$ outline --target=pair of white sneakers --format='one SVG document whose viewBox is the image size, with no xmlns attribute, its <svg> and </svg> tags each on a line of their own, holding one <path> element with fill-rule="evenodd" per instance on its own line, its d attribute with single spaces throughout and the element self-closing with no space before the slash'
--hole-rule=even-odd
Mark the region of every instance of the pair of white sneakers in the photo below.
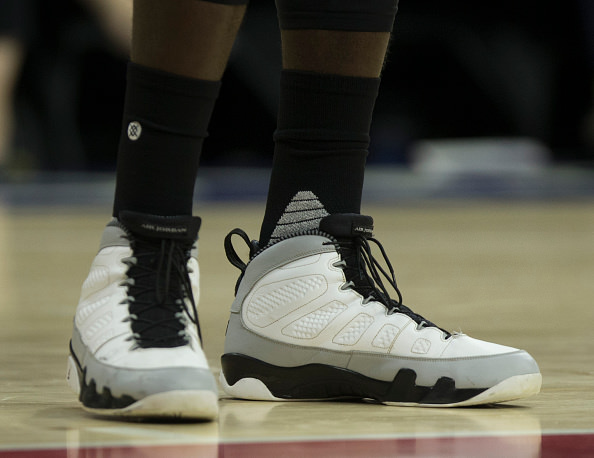
<svg viewBox="0 0 594 458">
<path fill-rule="evenodd" d="M 524 351 L 474 339 L 460 333 L 449 333 L 404 306 L 389 262 L 381 245 L 371 235 L 373 222 L 370 217 L 353 214 L 335 214 L 323 218 L 318 229 L 295 234 L 262 248 L 239 229 L 232 230 L 224 241 L 228 259 L 241 271 L 227 329 L 220 381 L 225 392 L 233 397 L 255 400 L 292 400 L 369 399 L 386 404 L 443 407 L 487 404 L 520 399 L 540 392 L 541 375 L 535 360 Z M 161 217 L 125 212 L 106 226 L 100 248 L 83 287 L 74 319 L 67 378 L 86 410 L 104 415 L 144 418 L 171 417 L 206 420 L 217 418 L 219 390 L 202 350 L 196 305 L 199 297 L 199 275 L 196 243 L 201 220 L 196 217 Z M 251 249 L 248 263 L 241 261 L 232 244 L 233 235 L 241 237 Z M 385 260 L 380 264 L 372 254 L 371 245 L 376 243 Z M 393 289 L 397 299 L 390 298 L 388 288 Z"/>
</svg>

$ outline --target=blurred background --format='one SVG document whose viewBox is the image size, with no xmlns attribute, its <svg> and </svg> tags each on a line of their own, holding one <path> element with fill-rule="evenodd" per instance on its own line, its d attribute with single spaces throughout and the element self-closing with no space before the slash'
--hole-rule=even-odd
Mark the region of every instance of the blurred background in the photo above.
<svg viewBox="0 0 594 458">
<path fill-rule="evenodd" d="M 375 114 L 369 160 L 370 169 L 401 174 L 397 184 L 412 193 L 416 186 L 428 193 L 461 192 L 527 194 L 594 193 L 594 1 L 568 0 L 561 3 L 545 0 L 505 0 L 481 2 L 425 0 L 421 2 L 402 0 Z M 131 0 L 0 0 L 0 166 L 3 183 L 74 173 L 89 176 L 110 175 L 115 167 L 123 101 L 131 19 Z M 207 175 L 220 184 L 231 169 L 246 166 L 265 169 L 271 165 L 280 69 L 280 43 L 274 0 L 252 0 L 230 63 L 202 157 L 202 164 L 215 170 Z M 265 193 L 266 181 L 254 193 Z"/>
</svg>

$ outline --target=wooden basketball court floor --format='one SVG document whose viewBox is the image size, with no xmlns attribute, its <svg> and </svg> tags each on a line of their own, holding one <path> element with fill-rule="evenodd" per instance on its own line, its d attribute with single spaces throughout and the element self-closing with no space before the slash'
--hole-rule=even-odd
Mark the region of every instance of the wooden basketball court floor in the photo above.
<svg viewBox="0 0 594 458">
<path fill-rule="evenodd" d="M 71 321 L 80 288 L 111 210 L 106 206 L 17 207 L 0 204 L 0 457 L 306 457 L 402 456 L 407 457 L 559 457 L 594 456 L 594 200 L 576 199 L 562 202 L 500 202 L 472 200 L 365 206 L 363 211 L 375 217 L 376 235 L 388 251 L 404 294 L 405 303 L 445 328 L 528 350 L 539 362 L 544 379 L 541 395 L 496 406 L 450 409 L 390 407 L 359 402 L 289 403 L 239 401 L 221 395 L 219 421 L 206 423 L 145 423 L 104 420 L 81 411 L 64 378 Z M 225 260 L 222 237 L 237 225 L 257 238 L 263 204 L 224 203 L 201 204 L 196 210 L 203 218 L 200 247 L 202 294 L 199 310 L 208 356 L 214 372 L 218 372 L 229 305 L 238 272 Z"/>
</svg>

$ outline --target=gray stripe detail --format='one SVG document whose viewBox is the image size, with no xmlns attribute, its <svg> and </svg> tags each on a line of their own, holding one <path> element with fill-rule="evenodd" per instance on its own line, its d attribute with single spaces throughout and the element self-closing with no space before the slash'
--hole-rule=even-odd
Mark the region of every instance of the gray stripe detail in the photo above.
<svg viewBox="0 0 594 458">
<path fill-rule="evenodd" d="M 329 214 L 324 207 L 315 194 L 310 191 L 299 191 L 292 199 L 285 209 L 284 213 L 278 221 L 276 226 L 271 236 L 271 241 L 286 237 L 301 231 L 319 228 L 319 221 Z"/>
<path fill-rule="evenodd" d="M 252 332 L 243 325 L 239 314 L 233 312 L 229 322 L 225 346 L 225 353 L 236 353 L 252 357 L 267 363 L 283 367 L 293 367 L 314 363 L 330 365 L 351 370 L 371 378 L 384 381 L 392 381 L 400 369 L 413 369 L 418 377 L 415 383 L 422 386 L 433 386 L 440 377 L 449 377 L 455 380 L 457 389 L 490 387 L 512 376 L 539 373 L 539 368 L 529 354 L 522 350 L 491 356 L 450 359 L 436 359 L 406 358 L 389 355 L 360 352 L 342 352 L 324 349 L 286 344 L 260 336 Z"/>
<path fill-rule="evenodd" d="M 86 371 L 86 384 L 90 383 L 91 379 L 95 380 L 97 392 L 101 392 L 105 386 L 110 389 L 112 395 L 116 397 L 127 395 L 137 400 L 153 394 L 178 390 L 204 390 L 211 391 L 218 396 L 218 389 L 213 375 L 208 369 L 189 367 L 178 367 L 154 369 L 129 369 L 107 365 L 97 360 L 85 347 L 75 326 L 73 330 L 72 345 L 74 356 Z"/>
</svg>

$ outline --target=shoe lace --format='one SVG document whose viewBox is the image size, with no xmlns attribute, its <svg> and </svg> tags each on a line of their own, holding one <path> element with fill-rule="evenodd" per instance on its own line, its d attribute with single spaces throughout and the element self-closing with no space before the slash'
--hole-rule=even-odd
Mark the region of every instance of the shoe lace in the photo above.
<svg viewBox="0 0 594 458">
<path fill-rule="evenodd" d="M 403 296 L 397 284 L 394 268 L 391 263 L 383 246 L 376 238 L 357 235 L 346 240 L 326 242 L 336 245 L 342 259 L 334 266 L 342 266 L 348 282 L 342 288 L 353 288 L 364 297 L 364 303 L 375 301 L 382 303 L 388 310 L 388 314 L 400 313 L 409 317 L 416 323 L 418 329 L 425 327 L 435 327 L 441 330 L 449 338 L 451 334 L 415 312 L 403 304 Z M 372 253 L 371 242 L 379 249 L 386 268 L 378 261 Z M 397 299 L 391 298 L 388 289 L 384 281 L 396 292 Z"/>
<path fill-rule="evenodd" d="M 121 284 L 128 287 L 128 296 L 122 303 L 129 306 L 130 318 L 133 334 L 130 340 L 134 340 L 137 347 L 172 347 L 186 345 L 190 339 L 185 328 L 189 321 L 196 326 L 199 338 L 202 340 L 195 301 L 193 296 L 187 263 L 191 246 L 178 240 L 164 239 L 155 241 L 129 236 L 134 254 L 122 261 L 129 267 L 127 273 L 128 278 Z"/>
<path fill-rule="evenodd" d="M 388 314 L 401 313 L 411 318 L 417 325 L 417 330 L 426 327 L 434 327 L 442 331 L 447 339 L 452 334 L 441 328 L 403 304 L 403 295 L 398 287 L 394 269 L 382 244 L 376 238 L 358 235 L 340 240 L 322 230 L 314 229 L 300 232 L 284 238 L 289 238 L 301 235 L 320 235 L 330 240 L 325 245 L 334 245 L 341 255 L 341 260 L 333 265 L 337 267 L 342 267 L 347 281 L 342 288 L 353 288 L 364 297 L 364 303 L 374 300 L 383 304 L 388 310 Z M 263 247 L 259 246 L 257 241 L 251 241 L 243 230 L 236 228 L 225 237 L 225 249 L 228 260 L 241 271 L 235 289 L 236 294 L 248 264 L 243 262 L 235 250 L 232 243 L 232 237 L 236 235 L 240 236 L 249 248 L 249 257 L 250 261 L 267 249 L 284 239 L 280 239 Z M 373 254 L 370 242 L 378 247 L 386 267 L 385 269 Z M 391 298 L 384 280 L 396 292 L 397 300 Z"/>
</svg>

